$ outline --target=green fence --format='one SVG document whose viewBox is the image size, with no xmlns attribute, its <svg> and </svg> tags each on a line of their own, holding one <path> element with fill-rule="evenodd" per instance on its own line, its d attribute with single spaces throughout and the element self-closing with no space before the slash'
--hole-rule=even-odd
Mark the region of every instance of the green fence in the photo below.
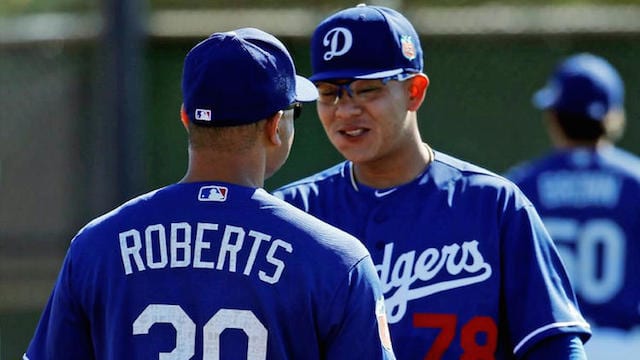
<svg viewBox="0 0 640 360">
<path fill-rule="evenodd" d="M 90 206 L 100 195 L 92 191 L 96 179 L 85 176 L 97 164 L 105 161 L 118 162 L 108 150 L 113 144 L 105 144 L 106 151 L 96 154 L 88 150 L 95 144 L 105 140 L 90 127 L 93 122 L 109 120 L 96 115 L 101 99 L 95 95 L 100 91 L 100 56 L 92 40 L 60 41 L 54 39 L 41 42 L 0 46 L 0 106 L 3 110 L 0 134 L 0 360 L 19 359 L 26 346 L 54 280 L 68 241 L 78 228 L 113 204 L 101 208 Z M 640 76 L 637 60 L 640 56 L 640 31 L 597 31 L 506 34 L 499 31 L 486 33 L 467 31 L 459 33 L 436 32 L 421 34 L 425 59 L 425 71 L 432 80 L 419 116 L 423 138 L 436 149 L 475 163 L 499 173 L 517 162 L 542 154 L 549 144 L 541 124 L 541 114 L 531 106 L 530 99 L 533 92 L 542 85 L 557 61 L 572 53 L 587 51 L 608 58 L 624 77 L 626 85 L 628 126 L 620 145 L 640 155 Z M 150 190 L 179 180 L 185 171 L 187 162 L 186 135 L 179 120 L 180 80 L 184 55 L 199 39 L 191 36 L 170 37 L 152 36 L 144 52 L 144 119 L 146 131 L 145 159 L 146 189 Z M 338 162 L 342 159 L 327 141 L 312 104 L 306 106 L 296 125 L 296 136 L 289 162 L 264 186 L 269 190 Z M 302 74 L 310 75 L 308 38 L 304 36 L 283 36 Z"/>
<path fill-rule="evenodd" d="M 626 80 L 628 125 L 627 132 L 620 145 L 636 153 L 640 153 L 640 103 L 635 99 L 640 93 L 640 73 L 637 69 L 637 59 L 640 54 L 640 36 L 539 36 L 505 37 L 496 36 L 434 37 L 423 35 L 421 39 L 425 56 L 425 70 L 431 81 L 425 102 L 418 113 L 423 138 L 436 149 L 500 172 L 519 161 L 541 154 L 549 144 L 541 122 L 541 113 L 532 107 L 530 99 L 534 91 L 544 85 L 546 78 L 556 63 L 563 57 L 576 52 L 589 51 L 609 59 Z M 153 92 L 148 105 L 151 110 L 148 125 L 150 146 L 149 150 L 151 185 L 158 186 L 174 181 L 180 177 L 186 168 L 185 136 L 178 119 L 178 109 L 180 105 L 180 75 L 182 58 L 193 41 L 181 43 L 155 43 L 147 57 L 152 75 L 149 85 Z M 301 118 L 296 124 L 296 135 L 290 159 L 280 172 L 267 181 L 266 187 L 270 189 L 338 162 L 341 158 L 328 142 L 316 115 L 314 105 L 307 105 Z M 301 74 L 310 75 L 307 40 L 284 39 L 292 52 Z"/>
</svg>

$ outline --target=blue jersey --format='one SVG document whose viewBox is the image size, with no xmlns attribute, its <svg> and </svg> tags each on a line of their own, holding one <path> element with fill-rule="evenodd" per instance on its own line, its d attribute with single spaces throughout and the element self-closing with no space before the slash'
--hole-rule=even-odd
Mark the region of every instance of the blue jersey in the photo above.
<svg viewBox="0 0 640 360">
<path fill-rule="evenodd" d="M 401 186 L 384 190 L 368 188 L 354 181 L 351 162 L 344 162 L 313 176 L 283 187 L 274 193 L 281 198 L 361 239 L 370 251 L 382 282 L 391 334 L 396 355 L 400 359 L 459 359 L 464 358 L 509 359 L 522 354 L 533 345 L 548 337 L 562 333 L 574 333 L 587 338 L 590 330 L 576 307 L 574 294 L 556 251 L 533 206 L 510 181 L 479 168 L 436 151 L 435 159 L 417 179 Z"/>
<path fill-rule="evenodd" d="M 85 226 L 72 241 L 50 299 L 25 356 L 29 360 L 57 359 L 113 359 L 376 359 L 393 358 L 386 330 L 383 298 L 373 263 L 365 247 L 353 237 L 310 216 L 262 190 L 221 183 L 189 183 L 172 185 L 134 199 Z"/>
<path fill-rule="evenodd" d="M 544 157 L 514 168 L 507 176 L 513 179 L 535 205 L 558 248 L 573 282 L 581 309 L 586 317 L 596 325 L 626 329 L 640 325 L 640 207 L 640 158 L 612 146 L 599 149 L 578 149 L 554 152 Z"/>
</svg>

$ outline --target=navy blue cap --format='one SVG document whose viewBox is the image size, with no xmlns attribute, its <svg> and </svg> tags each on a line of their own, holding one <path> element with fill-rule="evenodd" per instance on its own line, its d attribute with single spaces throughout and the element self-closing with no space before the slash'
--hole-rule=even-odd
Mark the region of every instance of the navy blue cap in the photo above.
<svg viewBox="0 0 640 360">
<path fill-rule="evenodd" d="M 311 46 L 311 57 L 313 74 L 310 78 L 313 82 L 332 79 L 372 79 L 386 77 L 408 72 L 423 72 L 423 54 L 418 35 L 409 21 L 398 12 L 387 7 L 360 5 L 337 12 L 320 23 L 312 35 Z"/>
<path fill-rule="evenodd" d="M 624 105 L 624 84 L 618 73 L 612 65 L 602 58 L 588 53 L 583 53 L 569 57 L 558 65 L 548 81 L 545 87 L 536 92 L 533 97 L 533 104 L 540 109 L 551 109 L 600 121 L 612 110 L 622 110 Z"/>
<path fill-rule="evenodd" d="M 318 95 L 316 88 L 308 79 L 297 75 L 292 58 L 283 44 L 273 36 L 263 31 L 253 28 L 243 28 L 233 31 L 213 34 L 192 48 L 186 56 L 183 70 L 182 87 L 184 107 L 190 121 L 195 123 L 216 126 L 232 126 L 253 123 L 272 115 L 297 101 L 306 102 L 315 100 Z"/>
</svg>

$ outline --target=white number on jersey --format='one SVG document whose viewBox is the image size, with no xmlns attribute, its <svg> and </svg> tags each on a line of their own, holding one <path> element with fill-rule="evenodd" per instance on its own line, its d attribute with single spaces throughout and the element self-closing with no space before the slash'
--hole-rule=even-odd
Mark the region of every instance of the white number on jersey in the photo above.
<svg viewBox="0 0 640 360">
<path fill-rule="evenodd" d="M 266 328 L 250 310 L 226 309 L 221 309 L 203 326 L 203 360 L 220 360 L 220 336 L 225 329 L 240 329 L 248 336 L 247 360 L 266 360 L 268 332 Z M 167 323 L 172 325 L 176 331 L 176 346 L 170 353 L 160 352 L 158 358 L 160 360 L 187 360 L 192 358 L 195 353 L 196 325 L 183 309 L 179 305 L 157 304 L 149 304 L 136 319 L 133 324 L 133 335 L 146 335 L 155 323 Z"/>
<path fill-rule="evenodd" d="M 622 288 L 624 279 L 626 243 L 626 238 L 624 233 L 617 223 L 609 219 L 592 219 L 582 223 L 570 218 L 548 217 L 543 220 L 560 253 L 577 293 L 586 301 L 595 304 L 605 303 L 615 296 Z M 599 248 L 602 256 L 599 262 Z"/>
</svg>

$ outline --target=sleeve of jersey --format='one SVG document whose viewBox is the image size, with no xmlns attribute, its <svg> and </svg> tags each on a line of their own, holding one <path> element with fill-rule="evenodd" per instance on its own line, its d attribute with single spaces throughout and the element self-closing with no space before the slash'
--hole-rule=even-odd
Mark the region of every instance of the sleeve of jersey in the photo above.
<svg viewBox="0 0 640 360">
<path fill-rule="evenodd" d="M 77 297 L 73 295 L 71 282 L 73 267 L 73 262 L 70 251 L 64 261 L 53 290 L 30 343 L 24 357 L 25 360 L 43 360 L 66 359 L 71 360 L 94 359 L 89 332 L 89 325 L 84 315 L 76 301 Z"/>
<path fill-rule="evenodd" d="M 391 343 L 384 306 L 384 301 L 378 278 L 371 258 L 367 256 L 360 261 L 350 272 L 345 284 L 339 288 L 331 304 L 328 304 L 328 309 L 331 316 L 327 319 L 328 339 L 325 345 L 327 359 L 395 359 Z"/>
<path fill-rule="evenodd" d="M 506 206 L 502 231 L 503 276 L 505 309 L 514 353 L 519 358 L 526 354 L 530 348 L 541 341 L 558 334 L 569 333 L 579 335 L 585 342 L 590 336 L 590 327 L 579 312 L 574 292 L 562 263 L 555 247 L 534 207 L 527 200 L 518 201 L 511 199 L 512 203 Z M 516 206 L 517 201 L 526 205 Z"/>
</svg>

